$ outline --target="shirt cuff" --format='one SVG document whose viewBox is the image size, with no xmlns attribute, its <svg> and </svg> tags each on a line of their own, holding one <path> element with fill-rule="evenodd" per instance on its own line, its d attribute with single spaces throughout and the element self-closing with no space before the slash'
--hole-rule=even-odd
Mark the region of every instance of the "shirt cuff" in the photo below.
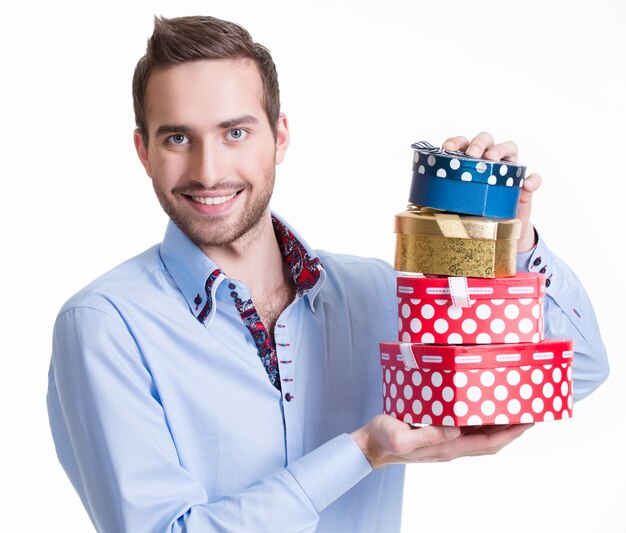
<svg viewBox="0 0 626 533">
<path fill-rule="evenodd" d="M 546 288 L 549 287 L 552 281 L 552 271 L 550 263 L 551 254 L 541 236 L 536 232 L 537 241 L 535 247 L 526 252 L 517 254 L 516 263 L 517 272 L 531 272 L 544 274 L 546 277 Z"/>
<path fill-rule="evenodd" d="M 293 476 L 308 496 L 318 512 L 320 512 L 355 485 L 372 471 L 371 466 L 359 447 L 347 433 L 338 436 L 289 465 L 287 469 Z"/>
<path fill-rule="evenodd" d="M 530 262 L 530 259 L 536 248 L 536 244 L 531 250 L 522 253 L 518 253 L 516 257 L 516 272 L 524 272 L 528 271 L 528 267 Z"/>
</svg>

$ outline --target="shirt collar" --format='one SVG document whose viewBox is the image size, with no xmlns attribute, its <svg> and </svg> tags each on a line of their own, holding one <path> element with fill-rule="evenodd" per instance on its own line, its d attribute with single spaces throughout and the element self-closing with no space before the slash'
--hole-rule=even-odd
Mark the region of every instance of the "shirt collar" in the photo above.
<svg viewBox="0 0 626 533">
<path fill-rule="evenodd" d="M 322 264 L 317 256 L 295 230 L 283 219 L 276 214 L 272 212 L 272 221 L 280 250 L 291 271 L 292 277 L 296 286 L 297 296 L 307 295 L 312 311 L 315 312 L 313 302 L 325 278 L 325 273 Z"/>
<path fill-rule="evenodd" d="M 202 251 L 180 228 L 170 220 L 167 226 L 164 238 L 160 246 L 160 253 L 162 261 L 183 294 L 193 314 L 198 316 L 207 303 L 207 297 L 205 285 L 211 276 L 219 267 L 208 257 Z M 221 274 L 219 281 L 226 276 Z M 213 276 L 214 282 L 217 276 Z"/>
<path fill-rule="evenodd" d="M 194 316 L 206 318 L 208 310 L 215 306 L 212 301 L 208 301 L 221 281 L 226 278 L 217 265 L 170 220 L 160 247 L 161 259 L 183 294 Z M 315 312 L 314 301 L 325 278 L 325 273 L 318 257 L 294 229 L 283 219 L 272 212 L 272 220 L 281 252 L 291 270 L 298 296 L 307 296 L 312 311 Z M 212 291 L 207 292 L 208 286 L 214 286 Z"/>
</svg>

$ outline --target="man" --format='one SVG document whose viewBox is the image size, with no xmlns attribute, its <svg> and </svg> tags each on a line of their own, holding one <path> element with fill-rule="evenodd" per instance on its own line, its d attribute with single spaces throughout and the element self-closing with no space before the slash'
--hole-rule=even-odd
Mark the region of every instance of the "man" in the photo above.
<svg viewBox="0 0 626 533">
<path fill-rule="evenodd" d="M 379 341 L 397 336 L 395 272 L 381 261 L 313 252 L 287 223 L 269 210 L 276 163 L 281 164 L 289 143 L 288 121 L 280 111 L 276 73 L 270 54 L 237 25 L 207 17 L 188 17 L 157 20 L 145 57 L 138 62 L 133 82 L 137 153 L 170 220 L 163 242 L 99 278 L 66 303 L 56 321 L 48 400 L 51 425 L 59 458 L 98 531 L 185 531 L 399 531 L 404 463 L 447 460 L 462 456 L 493 453 L 522 434 L 529 426 L 492 427 L 472 432 L 434 426 L 416 429 L 381 413 Z M 529 221 L 531 196 L 541 181 L 537 175 L 528 178 L 518 212 L 524 226 L 518 263 L 521 269 L 549 267 L 553 282 L 546 303 L 548 336 L 574 338 L 577 349 L 574 374 L 576 398 L 587 396 L 607 377 L 608 365 L 591 306 L 572 273 L 537 240 Z M 445 146 L 494 159 L 516 159 L 517 147 L 512 143 L 496 144 L 488 133 L 471 140 L 451 138 Z M 566 297 L 575 299 L 580 318 L 570 313 Z"/>
</svg>

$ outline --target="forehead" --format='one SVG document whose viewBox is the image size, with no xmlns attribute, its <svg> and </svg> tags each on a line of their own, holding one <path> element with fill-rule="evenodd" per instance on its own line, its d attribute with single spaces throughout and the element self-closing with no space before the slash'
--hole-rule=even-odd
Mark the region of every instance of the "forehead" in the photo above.
<svg viewBox="0 0 626 533">
<path fill-rule="evenodd" d="M 267 122 L 263 105 L 263 84 L 256 64 L 248 59 L 197 60 L 154 71 L 148 81 L 146 91 L 146 107 L 148 126 L 150 131 L 165 123 L 194 125 L 200 127 L 215 125 L 238 116 L 251 115 L 259 120 Z"/>
</svg>

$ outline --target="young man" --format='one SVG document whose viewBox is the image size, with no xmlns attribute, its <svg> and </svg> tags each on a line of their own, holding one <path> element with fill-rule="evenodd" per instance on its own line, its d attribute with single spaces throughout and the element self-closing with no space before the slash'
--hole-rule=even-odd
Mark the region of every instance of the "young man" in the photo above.
<svg viewBox="0 0 626 533">
<path fill-rule="evenodd" d="M 289 143 L 288 121 L 280 111 L 276 73 L 270 54 L 237 25 L 207 17 L 189 17 L 157 21 L 145 56 L 138 62 L 133 82 L 136 122 L 135 149 L 170 220 L 163 242 L 107 273 L 64 304 L 55 326 L 48 404 L 58 456 L 98 531 L 172 531 L 399 531 L 404 463 L 448 460 L 456 457 L 495 452 L 523 433 L 528 426 L 492 427 L 469 433 L 455 428 L 429 427 L 418 429 L 381 414 L 379 341 L 396 337 L 395 271 L 381 261 L 313 252 L 287 223 L 269 210 L 276 164 L 281 163 Z M 520 269 L 550 268 L 552 282 L 546 302 L 548 336 L 575 339 L 577 349 L 574 374 L 576 398 L 587 396 L 605 379 L 609 368 L 590 303 L 570 270 L 546 249 L 529 222 L 531 196 L 541 181 L 536 174 L 527 180 L 518 212 L 524 226 L 518 262 Z M 488 133 L 469 141 L 461 137 L 448 140 L 447 147 L 495 159 L 515 159 L 518 148 L 512 143 L 496 144 Z M 567 313 L 573 298 L 582 318 Z"/>
</svg>

